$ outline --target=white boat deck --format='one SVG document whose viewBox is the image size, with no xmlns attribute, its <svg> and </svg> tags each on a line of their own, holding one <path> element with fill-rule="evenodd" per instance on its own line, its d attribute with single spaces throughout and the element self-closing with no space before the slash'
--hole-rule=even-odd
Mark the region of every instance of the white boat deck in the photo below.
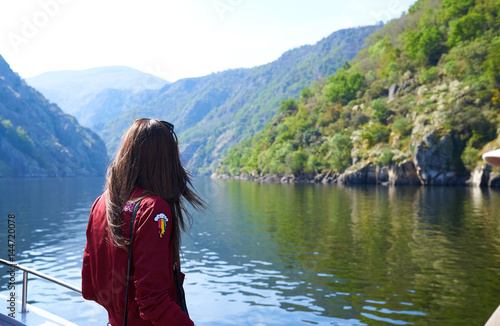
<svg viewBox="0 0 500 326">
<path fill-rule="evenodd" d="M 79 326 L 60 317 L 41 309 L 27 303 L 27 312 L 21 314 L 21 302 L 16 300 L 16 307 L 15 318 L 10 317 L 7 315 L 11 312 L 9 310 L 8 312 L 6 307 L 1 307 L 0 312 L 0 326 L 70 326 Z M 9 298 L 4 295 L 0 294 L 0 300 L 4 302 Z"/>
</svg>

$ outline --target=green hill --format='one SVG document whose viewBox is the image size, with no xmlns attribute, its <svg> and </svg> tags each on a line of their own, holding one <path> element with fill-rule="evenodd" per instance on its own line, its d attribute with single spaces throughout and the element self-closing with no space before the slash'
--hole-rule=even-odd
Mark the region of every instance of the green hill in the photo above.
<svg viewBox="0 0 500 326">
<path fill-rule="evenodd" d="M 296 179 L 306 175 L 306 179 L 326 182 L 365 183 L 465 184 L 469 183 L 490 184 L 489 171 L 480 160 L 480 153 L 500 145 L 498 138 L 500 95 L 500 2 L 491 0 L 419 0 L 399 19 L 392 21 L 370 37 L 368 46 L 333 76 L 308 88 L 303 89 L 300 100 L 289 99 L 281 103 L 279 111 L 263 131 L 233 148 L 217 168 L 217 173 L 232 177 L 257 178 L 267 175 L 287 176 L 284 181 Z"/>
</svg>

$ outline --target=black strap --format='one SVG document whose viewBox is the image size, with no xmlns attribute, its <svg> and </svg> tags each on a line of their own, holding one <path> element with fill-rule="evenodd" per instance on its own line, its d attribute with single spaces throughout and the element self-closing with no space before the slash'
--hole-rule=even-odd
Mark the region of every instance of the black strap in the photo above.
<svg viewBox="0 0 500 326">
<path fill-rule="evenodd" d="M 181 276 L 181 273 L 176 263 L 174 263 L 174 281 L 178 298 L 180 309 L 184 312 L 189 316 L 188 309 L 187 311 L 187 306 L 185 297 L 185 293 L 183 287 Z"/>
<path fill-rule="evenodd" d="M 138 201 L 134 203 L 133 212 L 131 217 L 130 230 L 130 236 L 129 238 L 130 240 L 128 256 L 127 272 L 126 287 L 125 308 L 124 315 L 124 320 L 123 325 L 126 326 L 127 324 L 128 301 L 128 292 L 130 276 L 131 256 L 132 256 L 133 234 L 134 225 L 135 219 L 141 200 Z"/>
</svg>

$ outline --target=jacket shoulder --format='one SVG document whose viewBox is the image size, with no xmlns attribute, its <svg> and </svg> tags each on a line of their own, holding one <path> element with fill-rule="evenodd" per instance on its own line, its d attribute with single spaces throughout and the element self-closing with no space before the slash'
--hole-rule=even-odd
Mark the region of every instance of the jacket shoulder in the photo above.
<svg viewBox="0 0 500 326">
<path fill-rule="evenodd" d="M 170 207 L 166 201 L 162 198 L 156 195 L 150 195 L 150 196 L 143 198 L 140 203 L 137 214 L 137 218 L 143 222 L 149 218 L 154 218 L 160 214 L 163 214 L 169 218 L 172 216 Z"/>
</svg>

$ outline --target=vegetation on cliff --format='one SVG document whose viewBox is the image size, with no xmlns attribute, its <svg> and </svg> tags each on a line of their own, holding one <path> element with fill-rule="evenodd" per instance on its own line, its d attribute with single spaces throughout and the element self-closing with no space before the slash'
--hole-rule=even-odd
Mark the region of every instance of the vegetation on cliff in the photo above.
<svg viewBox="0 0 500 326">
<path fill-rule="evenodd" d="M 497 145 L 498 116 L 500 104 L 500 2 L 493 0 L 419 0 L 399 19 L 392 21 L 369 38 L 369 45 L 334 75 L 303 90 L 299 100 L 290 99 L 282 102 L 276 115 L 263 131 L 233 148 L 219 166 L 216 173 L 235 175 L 289 174 L 341 172 L 371 163 L 379 165 L 399 164 L 416 159 L 416 152 L 424 153 L 427 148 L 441 142 L 447 145 L 432 159 L 419 157 L 419 164 L 427 164 L 427 170 L 438 169 L 467 174 L 475 167 L 482 151 Z"/>
<path fill-rule="evenodd" d="M 0 55 L 0 150 L 2 154 L 0 158 L 0 177 L 88 176 L 93 175 L 104 175 L 107 162 L 107 158 L 105 146 L 101 139 L 89 129 L 80 126 L 74 117 L 63 113 L 55 104 L 49 102 L 38 92 L 29 86 L 16 74 L 11 69 Z"/>
</svg>

